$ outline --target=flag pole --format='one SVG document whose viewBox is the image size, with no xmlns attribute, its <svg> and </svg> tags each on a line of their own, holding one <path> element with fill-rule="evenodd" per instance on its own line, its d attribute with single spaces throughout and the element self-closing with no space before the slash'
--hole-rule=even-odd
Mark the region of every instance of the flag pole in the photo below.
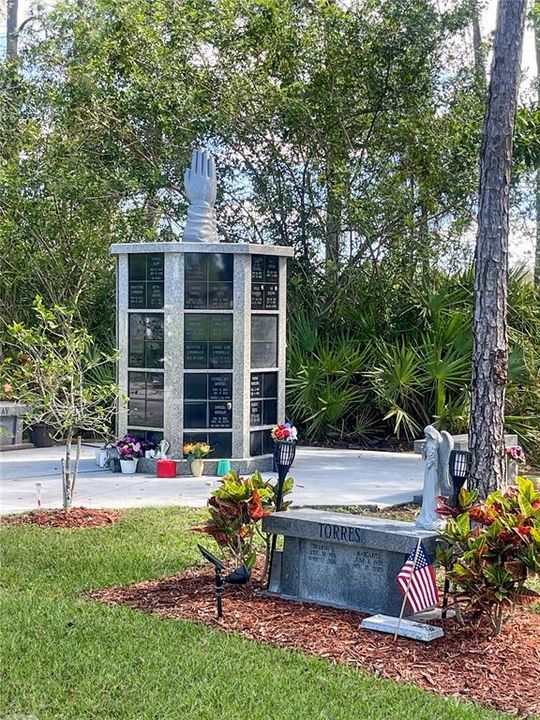
<svg viewBox="0 0 540 720">
<path fill-rule="evenodd" d="M 414 558 L 412 571 L 409 577 L 407 585 L 402 603 L 397 626 L 396 631 L 394 635 L 393 641 L 396 642 L 398 637 L 399 631 L 405 608 L 412 580 L 413 574 L 415 569 L 422 540 L 419 538 L 416 546 Z"/>
</svg>

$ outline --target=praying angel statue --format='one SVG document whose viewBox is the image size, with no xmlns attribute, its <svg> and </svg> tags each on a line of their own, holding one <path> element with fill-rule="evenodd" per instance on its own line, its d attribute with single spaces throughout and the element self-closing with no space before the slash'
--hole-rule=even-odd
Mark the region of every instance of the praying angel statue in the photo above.
<svg viewBox="0 0 540 720">
<path fill-rule="evenodd" d="M 184 235 L 184 242 L 202 242 L 209 243 L 218 242 L 216 224 L 216 219 L 214 206 L 216 198 L 216 176 L 214 158 L 205 150 L 199 149 L 193 151 L 191 167 L 185 171 L 184 180 L 185 189 L 190 201 Z"/>
<path fill-rule="evenodd" d="M 423 457 L 425 464 L 422 509 L 416 520 L 416 527 L 427 530 L 438 530 L 444 527 L 445 519 L 436 512 L 438 504 L 437 496 L 452 496 L 452 486 L 449 476 L 449 457 L 454 445 L 453 437 L 446 431 L 439 432 L 434 426 L 430 425 L 424 429 L 426 439 L 423 451 Z"/>
</svg>

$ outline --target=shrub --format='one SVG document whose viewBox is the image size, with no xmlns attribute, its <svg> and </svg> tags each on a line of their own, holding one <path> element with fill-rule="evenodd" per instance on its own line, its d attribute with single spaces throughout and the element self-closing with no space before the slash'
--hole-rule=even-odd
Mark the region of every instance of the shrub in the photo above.
<svg viewBox="0 0 540 720">
<path fill-rule="evenodd" d="M 477 493 L 463 490 L 460 497 L 462 510 L 457 516 L 449 518 L 444 534 L 448 546 L 439 551 L 439 559 L 447 568 L 460 617 L 462 608 L 472 625 L 477 628 L 483 618 L 489 617 L 496 635 L 500 633 L 505 615 L 510 613 L 515 606 L 535 597 L 535 593 L 526 589 L 526 581 L 540 572 L 540 492 L 536 492 L 531 480 L 519 477 L 517 486 L 491 493 L 483 503 L 475 504 Z"/>
<path fill-rule="evenodd" d="M 203 525 L 193 528 L 194 531 L 205 533 L 213 537 L 217 544 L 226 551 L 237 564 L 244 565 L 250 571 L 255 564 L 257 556 L 256 547 L 258 538 L 264 539 L 267 560 L 269 546 L 268 539 L 262 532 L 260 526 L 262 518 L 270 514 L 276 509 L 277 485 L 263 479 L 259 471 L 255 472 L 251 477 L 241 477 L 232 471 L 220 479 L 221 486 L 212 493 L 208 502 L 209 520 Z M 284 482 L 283 492 L 284 496 L 292 491 L 294 481 L 288 477 Z M 284 502 L 281 509 L 286 509 L 290 503 Z M 266 572 L 266 565 L 262 575 L 264 576 Z"/>
</svg>

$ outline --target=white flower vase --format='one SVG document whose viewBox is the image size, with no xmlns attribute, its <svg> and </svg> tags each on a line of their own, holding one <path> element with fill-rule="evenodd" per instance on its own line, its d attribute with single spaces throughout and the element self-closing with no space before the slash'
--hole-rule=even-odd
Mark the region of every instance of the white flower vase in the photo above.
<svg viewBox="0 0 540 720">
<path fill-rule="evenodd" d="M 204 466 L 204 462 L 202 459 L 198 459 L 194 458 L 191 462 L 190 466 L 192 475 L 196 477 L 199 477 L 203 475 Z"/>
<path fill-rule="evenodd" d="M 123 474 L 134 474 L 136 471 L 138 462 L 138 458 L 129 460 L 125 459 L 120 459 L 121 470 Z"/>
</svg>

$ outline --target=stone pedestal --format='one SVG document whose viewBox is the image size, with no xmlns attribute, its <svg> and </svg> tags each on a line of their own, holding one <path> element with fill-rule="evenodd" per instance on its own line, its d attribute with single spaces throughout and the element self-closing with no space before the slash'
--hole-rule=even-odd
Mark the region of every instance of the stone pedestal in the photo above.
<svg viewBox="0 0 540 720">
<path fill-rule="evenodd" d="M 434 560 L 436 533 L 420 531 L 411 523 L 307 509 L 302 509 L 273 514 L 263 520 L 263 530 L 284 536 L 283 552 L 275 557 L 277 566 L 273 571 L 270 591 L 284 598 L 310 601 L 326 605 L 377 614 L 398 616 L 403 597 L 398 587 L 396 578 L 420 537 Z M 406 608 L 405 615 L 411 614 L 410 608 Z"/>
<path fill-rule="evenodd" d="M 469 438 L 467 434 L 460 434 L 458 435 L 453 435 L 452 437 L 454 441 L 454 449 L 456 450 L 469 451 Z M 506 448 L 518 445 L 518 436 L 514 434 L 505 434 L 505 446 Z M 425 439 L 414 440 L 413 447 L 414 454 L 422 454 L 425 443 Z"/>
<path fill-rule="evenodd" d="M 15 402 L 7 401 L 0 401 L 0 446 L 3 449 L 13 449 L 25 447 L 32 447 L 32 444 L 23 444 L 22 436 L 23 432 L 23 419 L 25 415 L 31 412 L 31 408 Z"/>
<path fill-rule="evenodd" d="M 270 433 L 271 426 L 285 420 L 286 285 L 287 260 L 293 253 L 291 248 L 244 244 L 173 242 L 114 244 L 110 252 L 117 257 L 117 311 L 118 383 L 129 399 L 129 406 L 119 410 L 117 433 L 120 437 L 128 432 L 147 440 L 159 441 L 163 438 L 169 442 L 171 456 L 180 460 L 186 442 L 207 442 L 213 449 L 207 460 L 214 464 L 219 459 L 231 459 L 233 468 L 241 472 L 267 468 L 271 460 L 272 444 Z"/>
</svg>

